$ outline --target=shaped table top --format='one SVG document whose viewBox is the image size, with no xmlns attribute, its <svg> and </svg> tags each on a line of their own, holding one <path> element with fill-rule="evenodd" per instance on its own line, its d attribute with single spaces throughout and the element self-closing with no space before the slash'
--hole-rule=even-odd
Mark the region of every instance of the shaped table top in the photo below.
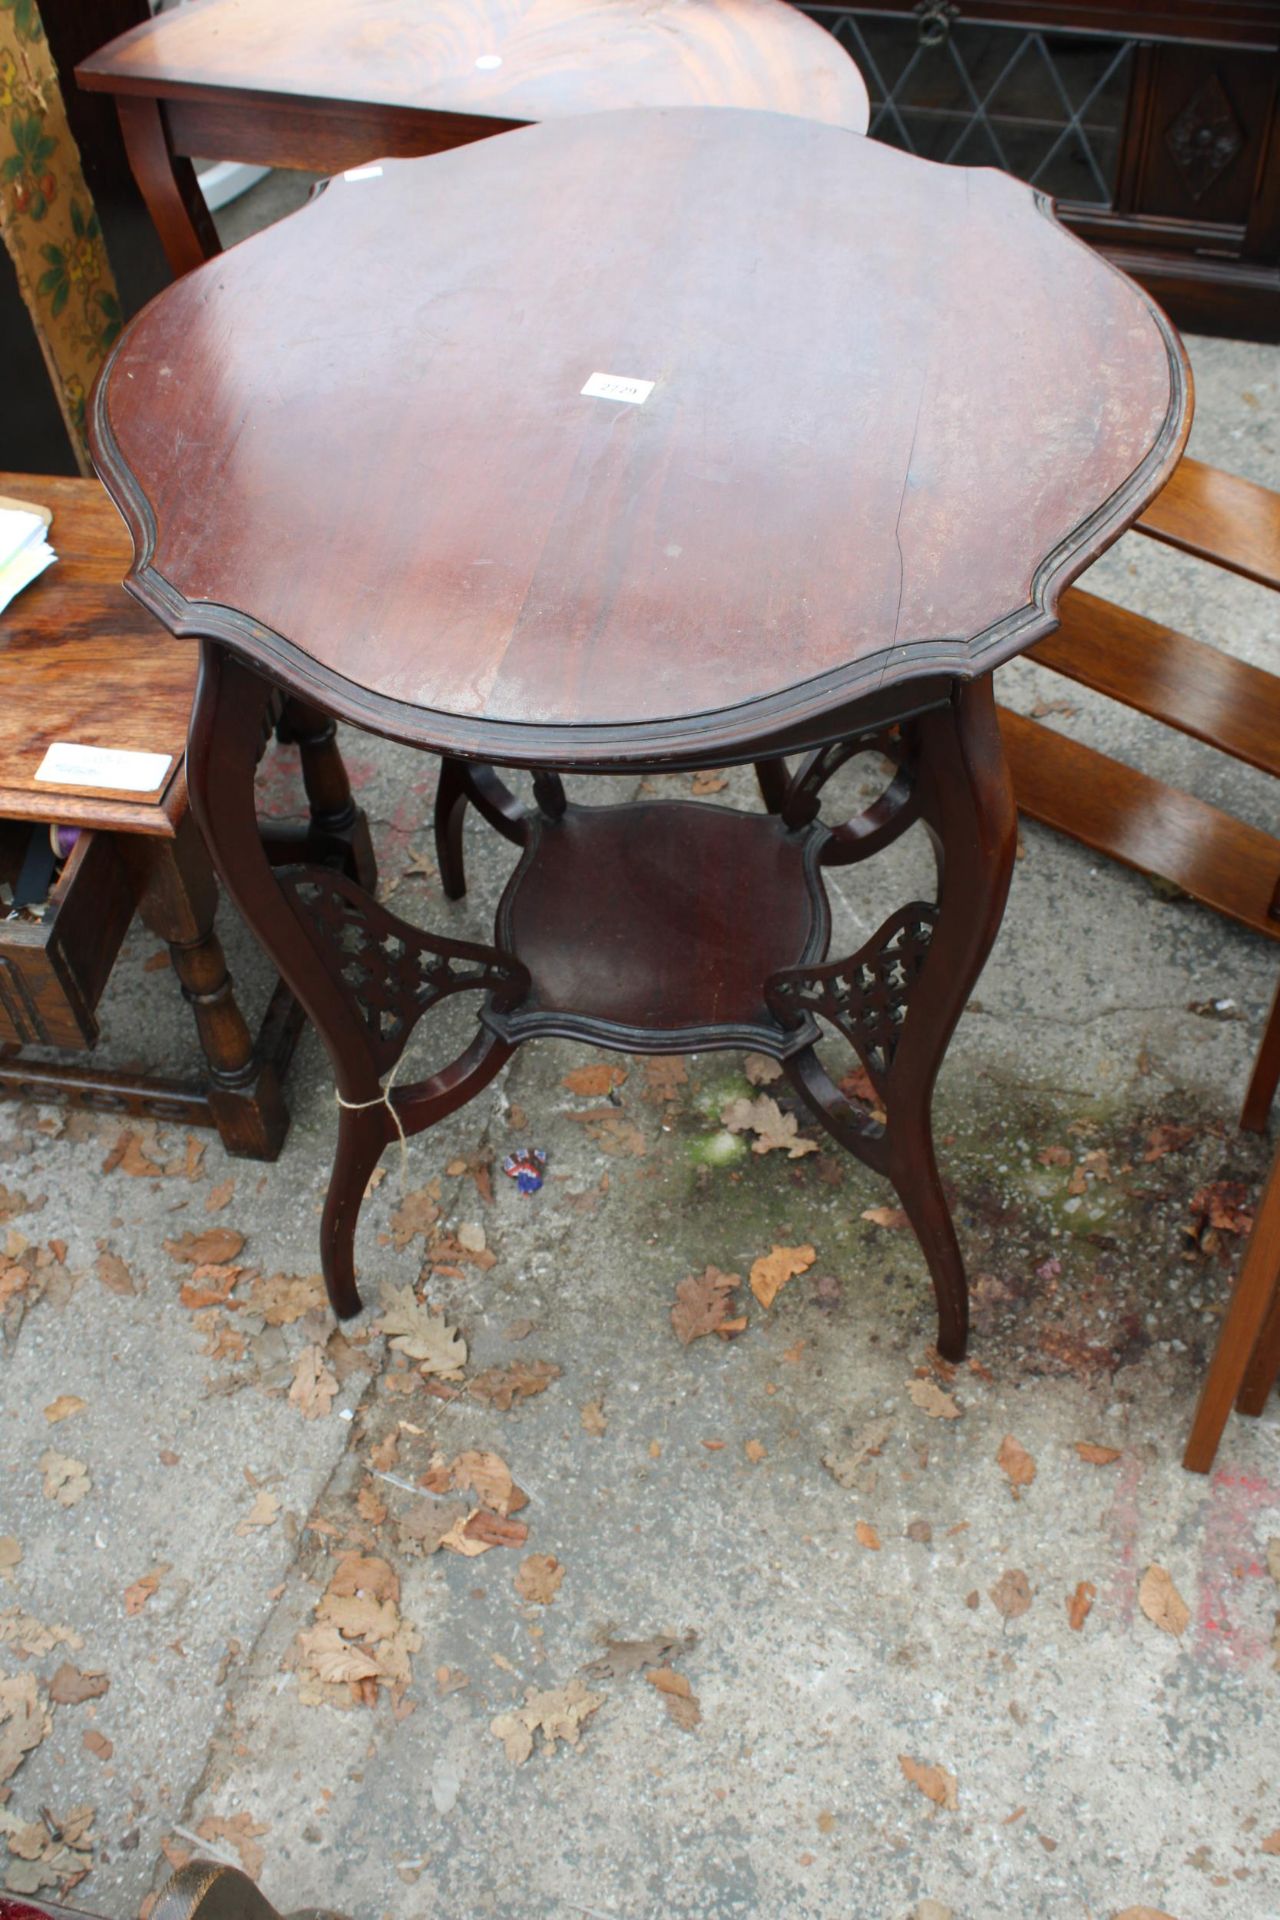
<svg viewBox="0 0 1280 1920">
<path fill-rule="evenodd" d="M 526 764 L 616 765 L 679 754 L 687 761 L 837 734 L 856 703 L 897 690 L 901 711 L 1005 660 L 1054 627 L 1058 594 L 1142 510 L 1177 462 L 1190 422 L 1189 380 L 1178 340 L 1146 294 L 1056 223 L 1042 198 L 1003 174 L 938 167 L 813 121 L 725 109 L 671 109 L 568 118 L 333 184 L 305 209 L 175 283 L 126 329 L 94 397 L 94 457 L 136 540 L 131 590 L 175 632 L 218 638 L 337 713 L 409 741 Z"/>
<path fill-rule="evenodd" d="M 831 34 L 782 0 L 305 0 L 198 0 L 160 14 L 116 39 L 80 64 L 76 76 L 87 89 L 175 98 L 267 95 L 401 107 L 520 123 L 605 109 L 688 104 L 722 105 L 790 112 L 865 132 L 869 117 L 868 93 L 858 68 Z"/>
</svg>

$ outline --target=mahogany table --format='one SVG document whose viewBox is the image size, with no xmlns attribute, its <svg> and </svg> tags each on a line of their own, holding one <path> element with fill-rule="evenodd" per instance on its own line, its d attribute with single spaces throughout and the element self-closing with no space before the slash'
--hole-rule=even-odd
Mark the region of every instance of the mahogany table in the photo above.
<svg viewBox="0 0 1280 1920">
<path fill-rule="evenodd" d="M 604 109 L 693 104 L 764 109 L 799 114 L 865 133 L 870 107 L 861 73 L 837 40 L 783 0 L 307 0 L 306 6 L 273 0 L 198 0 L 161 14 L 109 43 L 75 70 L 82 87 L 115 95 L 129 160 L 176 275 L 220 251 L 187 155 L 333 173 L 386 156 L 413 157 L 463 144 L 530 122 Z"/>
<path fill-rule="evenodd" d="M 202 668 L 187 757 L 192 800 L 228 889 L 313 1018 L 329 1050 L 343 1108 L 322 1230 L 324 1271 L 338 1313 L 357 1311 L 352 1242 L 365 1181 L 398 1125 L 415 1134 L 472 1098 L 525 1040 L 554 1034 L 639 1053 L 749 1047 L 780 1059 L 798 1097 L 839 1142 L 895 1183 L 938 1293 L 940 1351 L 958 1356 L 967 1336 L 967 1283 L 929 1137 L 933 1079 L 1001 920 L 1016 826 L 991 695 L 990 670 L 1051 629 L 1063 587 L 1140 512 L 1177 462 L 1190 421 L 1189 379 L 1177 337 L 1145 294 L 1055 223 L 1048 202 L 1002 174 L 941 169 L 813 121 L 730 110 L 672 109 L 568 118 L 331 186 L 301 212 L 174 284 L 123 334 L 92 404 L 95 460 L 136 542 L 130 589 L 176 634 L 201 638 Z M 252 768 L 273 683 L 346 721 L 446 756 L 436 813 L 447 890 L 462 891 L 460 824 L 468 803 L 520 850 L 490 944 L 468 944 L 400 921 L 349 880 L 314 866 L 272 871 L 256 835 Z M 919 819 L 938 854 L 938 898 L 906 902 L 854 953 L 829 959 L 825 871 L 872 856 Z M 558 770 L 635 772 L 757 763 L 764 811 L 687 801 L 567 806 Z M 388 1086 L 412 1029 L 446 994 L 478 996 L 476 1035 L 462 1055 L 419 1084 Z M 881 798 L 855 820 L 822 820 L 823 785 L 851 755 L 876 747 L 895 767 Z M 888 1122 L 876 1126 L 843 1098 L 815 1048 L 824 1027 L 849 1040 L 875 1085 Z M 519 805 L 494 765 L 534 770 L 536 807 Z"/>
</svg>

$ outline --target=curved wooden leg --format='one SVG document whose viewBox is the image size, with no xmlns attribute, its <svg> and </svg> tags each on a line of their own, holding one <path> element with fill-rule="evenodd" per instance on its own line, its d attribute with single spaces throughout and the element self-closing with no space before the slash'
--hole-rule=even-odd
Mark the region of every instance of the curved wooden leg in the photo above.
<svg viewBox="0 0 1280 1920">
<path fill-rule="evenodd" d="M 765 989 L 770 1004 L 782 1019 L 794 1024 L 805 1012 L 825 1017 L 853 1044 L 884 1102 L 886 1126 L 875 1130 L 844 1101 L 808 1049 L 786 1063 L 792 1085 L 836 1139 L 891 1179 L 920 1242 L 934 1284 L 938 1313 L 938 1349 L 949 1360 L 963 1357 L 968 1329 L 968 1293 L 963 1263 L 937 1168 L 931 1129 L 931 1093 L 952 1032 L 992 946 L 1002 916 L 1016 850 L 1016 813 L 997 728 L 990 678 L 960 688 L 950 705 L 909 722 L 912 774 L 910 806 L 899 798 L 889 820 L 862 836 L 869 852 L 907 817 L 923 819 L 933 843 L 939 872 L 938 904 L 914 903 L 896 912 L 850 959 L 775 974 Z M 840 851 L 840 861 L 855 856 L 856 835 Z"/>
<path fill-rule="evenodd" d="M 434 812 L 434 832 L 436 857 L 446 898 L 457 901 L 466 895 L 466 883 L 463 844 L 463 831 L 468 800 L 465 762 L 445 756 L 441 758 Z"/>
<path fill-rule="evenodd" d="M 174 154 L 160 101 L 151 97 L 121 94 L 115 103 L 130 168 L 155 226 L 174 277 L 180 277 L 220 253 L 221 244 L 190 159 Z"/>
<path fill-rule="evenodd" d="M 318 1030 L 332 1064 L 341 1106 L 338 1149 L 324 1215 L 323 1266 L 333 1308 L 344 1318 L 359 1310 L 353 1255 L 355 1227 L 368 1178 L 386 1144 L 400 1133 L 383 1093 L 387 1076 L 398 1063 L 419 1020 L 444 997 L 460 991 L 485 991 L 495 1007 L 511 1005 L 528 990 L 527 970 L 494 948 L 436 938 L 391 915 L 352 879 L 321 865 L 273 870 L 258 830 L 252 785 L 262 725 L 273 692 L 266 681 L 213 643 L 205 641 L 186 761 L 193 808 L 228 891 Z M 464 1103 L 498 1071 L 511 1049 L 483 1029 L 467 1052 L 438 1075 L 390 1095 L 405 1134 L 420 1131 Z"/>
<path fill-rule="evenodd" d="M 1211 1361 L 1201 1389 L 1183 1459 L 1184 1468 L 1205 1474 L 1211 1468 L 1233 1401 L 1244 1413 L 1261 1413 L 1280 1367 L 1280 1156 L 1271 1169 Z"/>
<path fill-rule="evenodd" d="M 781 813 L 788 794 L 790 777 L 786 762 L 783 758 L 756 762 L 754 768 L 761 797 L 767 812 L 777 815 Z"/>
<path fill-rule="evenodd" d="M 1258 1132 L 1265 1131 L 1270 1110 L 1280 1078 L 1280 984 L 1278 984 L 1271 1004 L 1263 1037 L 1258 1050 L 1240 1116 L 1241 1129 Z"/>
</svg>

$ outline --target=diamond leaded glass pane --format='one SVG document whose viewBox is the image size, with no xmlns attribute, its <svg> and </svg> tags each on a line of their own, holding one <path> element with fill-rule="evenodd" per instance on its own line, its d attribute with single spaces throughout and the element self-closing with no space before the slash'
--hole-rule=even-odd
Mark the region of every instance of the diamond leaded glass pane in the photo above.
<svg viewBox="0 0 1280 1920">
<path fill-rule="evenodd" d="M 922 45 L 918 21 L 913 16 L 810 3 L 800 9 L 833 31 L 860 67 L 871 95 L 871 135 L 925 158 L 957 164 L 1000 167 L 1065 201 L 1094 206 L 1112 205 L 1130 77 L 1132 44 L 1115 38 L 1042 32 L 1020 27 L 956 20 L 938 44 Z"/>
</svg>

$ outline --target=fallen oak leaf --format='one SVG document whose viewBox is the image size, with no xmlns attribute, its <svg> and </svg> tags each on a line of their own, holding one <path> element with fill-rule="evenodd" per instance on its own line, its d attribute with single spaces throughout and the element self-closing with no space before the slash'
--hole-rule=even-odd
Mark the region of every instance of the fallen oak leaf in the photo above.
<svg viewBox="0 0 1280 1920">
<path fill-rule="evenodd" d="M 1012 1496 L 1018 1500 L 1023 1488 L 1032 1484 L 1036 1476 L 1036 1466 L 1033 1458 L 1012 1435 L 1005 1435 L 996 1457 L 997 1463 L 1008 1479 Z"/>
<path fill-rule="evenodd" d="M 876 1205 L 862 1211 L 861 1218 L 884 1229 L 897 1230 L 907 1227 L 909 1223 L 908 1216 L 902 1208 L 888 1205 Z"/>
<path fill-rule="evenodd" d="M 91 1482 L 88 1468 L 83 1462 L 48 1448 L 39 1458 L 38 1464 L 43 1476 L 42 1484 L 44 1495 L 66 1509 L 79 1503 L 90 1492 Z"/>
<path fill-rule="evenodd" d="M 880 1454 L 893 1430 L 892 1418 L 883 1418 L 869 1423 L 862 1431 L 850 1453 L 842 1455 L 827 1453 L 821 1456 L 821 1463 L 840 1487 L 851 1490 L 860 1485 L 862 1471 L 870 1459 Z"/>
<path fill-rule="evenodd" d="M 1180 1638 L 1190 1620 L 1190 1610 L 1174 1584 L 1171 1576 L 1165 1568 L 1154 1563 L 1146 1569 L 1139 1586 L 1138 1598 L 1141 1611 L 1158 1629 L 1176 1638 Z"/>
<path fill-rule="evenodd" d="M 797 1118 L 784 1112 L 772 1096 L 760 1094 L 754 1100 L 738 1097 L 726 1103 L 720 1114 L 721 1122 L 730 1133 L 753 1132 L 757 1135 L 751 1146 L 756 1155 L 783 1149 L 791 1160 L 820 1150 L 817 1143 L 799 1135 Z"/>
<path fill-rule="evenodd" d="M 242 1537 L 257 1529 L 261 1529 L 273 1525 L 279 1515 L 280 1503 L 279 1495 L 263 1488 L 256 1495 L 248 1514 L 235 1527 L 235 1534 Z"/>
<path fill-rule="evenodd" d="M 754 1052 L 745 1054 L 743 1064 L 746 1077 L 753 1086 L 762 1086 L 772 1084 L 783 1076 L 783 1068 L 781 1062 L 769 1056 Z"/>
<path fill-rule="evenodd" d="M 605 1653 L 582 1669 L 588 1678 L 597 1679 L 623 1678 L 646 1667 L 658 1667 L 668 1663 L 670 1656 L 691 1651 L 697 1642 L 696 1632 L 690 1630 L 683 1634 L 658 1634 L 645 1639 L 625 1640 L 604 1636 Z"/>
<path fill-rule="evenodd" d="M 958 1806 L 958 1784 L 956 1776 L 942 1766 L 922 1763 L 907 1755 L 899 1755 L 899 1764 L 905 1778 L 933 1803 L 946 1810 L 956 1810 Z"/>
<path fill-rule="evenodd" d="M 1088 1442 L 1075 1442 L 1075 1449 L 1081 1460 L 1088 1464 L 1099 1465 L 1109 1465 L 1121 1458 L 1121 1449 Z"/>
<path fill-rule="evenodd" d="M 214 1227 L 199 1233 L 189 1232 L 163 1242 L 164 1247 L 174 1260 L 195 1266 L 208 1265 L 221 1266 L 233 1261 L 246 1244 L 244 1235 L 225 1227 Z"/>
<path fill-rule="evenodd" d="M 759 1303 L 765 1310 L 771 1307 L 781 1289 L 793 1278 L 806 1271 L 816 1261 L 816 1250 L 809 1244 L 793 1247 L 775 1245 L 769 1254 L 758 1258 L 750 1268 L 750 1288 Z"/>
<path fill-rule="evenodd" d="M 102 1697 L 110 1688 L 110 1677 L 100 1670 L 82 1671 L 69 1662 L 63 1662 L 56 1671 L 49 1685 L 49 1700 L 60 1705 L 72 1705 Z"/>
<path fill-rule="evenodd" d="M 669 1717 L 684 1730 L 691 1731 L 701 1722 L 700 1705 L 686 1676 L 667 1666 L 645 1670 L 644 1679 L 660 1693 Z"/>
<path fill-rule="evenodd" d="M 44 1408 L 44 1417 L 50 1425 L 56 1424 L 85 1409 L 87 1403 L 84 1399 L 72 1394 L 61 1394 Z"/>
<path fill-rule="evenodd" d="M 101 1286 L 118 1297 L 133 1297 L 140 1291 L 126 1262 L 109 1248 L 101 1245 L 95 1266 L 95 1272 Z"/>
<path fill-rule="evenodd" d="M 553 1554 L 535 1554 L 527 1557 L 516 1570 L 514 1585 L 521 1598 L 532 1604 L 550 1605 L 555 1599 L 564 1577 L 564 1567 Z"/>
<path fill-rule="evenodd" d="M 9 1678 L 0 1678 L 0 1789 L 11 1778 L 23 1761 L 52 1731 L 52 1719 L 39 1695 L 35 1676 L 28 1672 Z"/>
<path fill-rule="evenodd" d="M 689 1276 L 677 1285 L 675 1298 L 670 1311 L 671 1324 L 682 1345 L 687 1346 L 695 1339 L 713 1333 L 731 1334 L 746 1326 L 745 1319 L 734 1318 L 734 1294 L 741 1283 L 739 1274 L 726 1273 L 709 1264 L 701 1276 Z"/>
<path fill-rule="evenodd" d="M 327 1416 L 338 1390 L 337 1374 L 325 1363 L 323 1350 L 317 1343 L 305 1347 L 295 1362 L 293 1380 L 288 1395 L 289 1402 L 297 1407 L 305 1419 L 313 1420 Z"/>
<path fill-rule="evenodd" d="M 914 1379 L 906 1383 L 909 1397 L 917 1408 L 930 1417 L 955 1421 L 963 1416 L 963 1410 L 952 1396 L 948 1394 L 931 1379 Z"/>
<path fill-rule="evenodd" d="M 1006 1620 L 1018 1618 L 1029 1610 L 1033 1597 L 1026 1574 L 1021 1569 L 1010 1569 L 1005 1571 L 989 1591 L 989 1596 L 999 1612 Z"/>
<path fill-rule="evenodd" d="M 542 1360 L 528 1361 L 521 1360 L 504 1367 L 493 1367 L 476 1374 L 467 1384 L 467 1393 L 501 1411 L 508 1411 L 514 1402 L 540 1394 L 562 1374 L 558 1364 Z"/>
<path fill-rule="evenodd" d="M 259 1836 L 269 1831 L 269 1823 L 257 1823 L 246 1810 L 230 1817 L 206 1816 L 195 1829 L 200 1838 L 209 1842 L 227 1841 L 235 1848 L 240 1857 L 242 1868 L 247 1876 L 255 1881 L 259 1876 L 265 1859 L 264 1849 L 256 1843 Z"/>
<path fill-rule="evenodd" d="M 881 1550 L 881 1540 L 877 1530 L 869 1523 L 860 1520 L 855 1527 L 855 1535 L 859 1544 L 868 1550 L 877 1551 Z"/>
<path fill-rule="evenodd" d="M 605 1695 L 591 1693 L 580 1678 L 576 1677 L 562 1687 L 543 1690 L 532 1687 L 526 1689 L 523 1704 L 495 1718 L 490 1725 L 490 1731 L 501 1740 L 508 1758 L 515 1767 L 523 1764 L 533 1752 L 535 1733 L 542 1732 L 544 1751 L 553 1751 L 559 1740 L 573 1747 L 579 1745 L 583 1723 L 604 1704 Z"/>
<path fill-rule="evenodd" d="M 396 1251 L 403 1251 L 417 1235 L 427 1239 L 440 1217 L 437 1193 L 430 1186 L 408 1193 L 391 1215 L 389 1225 L 391 1240 Z"/>
<path fill-rule="evenodd" d="M 627 1078 L 627 1069 L 613 1063 L 602 1062 L 576 1068 L 562 1077 L 561 1084 L 565 1089 L 580 1097 L 600 1098 L 608 1095 L 612 1089 L 624 1083 Z"/>
<path fill-rule="evenodd" d="M 382 1314 L 376 1328 L 389 1338 L 391 1347 L 418 1363 L 421 1372 L 447 1379 L 459 1379 L 467 1358 L 467 1346 L 454 1327 L 447 1326 L 442 1313 L 435 1313 L 418 1300 L 412 1286 L 397 1287 L 388 1285 L 382 1289 Z"/>
<path fill-rule="evenodd" d="M 133 1617 L 141 1613 L 159 1586 L 165 1574 L 171 1570 L 172 1563 L 165 1562 L 159 1564 L 125 1589 L 123 1596 L 126 1615 Z"/>
</svg>

